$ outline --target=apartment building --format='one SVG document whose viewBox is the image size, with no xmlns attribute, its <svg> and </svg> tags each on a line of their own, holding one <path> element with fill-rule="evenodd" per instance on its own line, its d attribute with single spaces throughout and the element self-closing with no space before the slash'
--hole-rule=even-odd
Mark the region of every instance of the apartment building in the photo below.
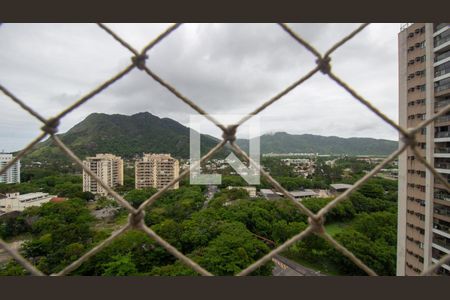
<svg viewBox="0 0 450 300">
<path fill-rule="evenodd" d="M 140 189 L 154 187 L 152 188 L 161 189 L 168 185 L 173 179 L 179 176 L 179 160 L 172 158 L 170 154 L 147 154 L 149 153 L 143 155 L 142 159 L 135 162 L 135 185 L 136 189 Z M 180 187 L 178 182 L 170 188 L 173 189 L 177 189 Z"/>
<path fill-rule="evenodd" d="M 20 169 L 21 167 L 20 160 L 19 160 L 11 166 L 6 172 L 0 175 L 0 183 L 5 183 L 9 184 L 16 183 L 20 183 Z M 0 153 L 0 169 L 7 165 L 10 161 L 14 159 L 13 155 L 12 154 L 4 153 Z"/>
<path fill-rule="evenodd" d="M 399 194 L 398 217 L 397 275 L 418 275 L 450 251 L 450 192 L 419 162 L 412 151 L 408 148 L 399 158 Z M 399 121 L 401 126 L 409 128 L 415 127 L 422 121 L 431 117 L 441 109 L 450 103 L 450 32 L 449 23 L 415 23 L 404 25 L 398 35 L 399 57 Z M 439 118 L 420 131 L 417 137 L 418 149 L 420 154 L 442 175 L 450 182 L 450 113 Z M 450 265 L 444 265 L 438 270 L 439 274 L 450 275 Z"/>
<path fill-rule="evenodd" d="M 98 154 L 94 157 L 87 157 L 83 162 L 84 166 L 88 168 L 102 180 L 108 186 L 114 188 L 120 185 L 123 185 L 123 160 L 119 157 L 112 154 Z M 99 195 L 106 196 L 107 192 L 95 179 L 90 177 L 83 169 L 83 191 L 87 191 Z"/>
</svg>

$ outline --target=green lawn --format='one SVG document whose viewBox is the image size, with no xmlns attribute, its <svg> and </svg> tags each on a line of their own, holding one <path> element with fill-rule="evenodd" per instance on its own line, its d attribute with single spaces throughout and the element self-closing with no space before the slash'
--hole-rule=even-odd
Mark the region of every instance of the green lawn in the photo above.
<svg viewBox="0 0 450 300">
<path fill-rule="evenodd" d="M 349 226 L 349 224 L 347 223 L 336 222 L 336 223 L 325 224 L 325 226 L 326 232 L 332 236 L 334 236 L 339 233 L 343 231 L 345 228 Z"/>
</svg>

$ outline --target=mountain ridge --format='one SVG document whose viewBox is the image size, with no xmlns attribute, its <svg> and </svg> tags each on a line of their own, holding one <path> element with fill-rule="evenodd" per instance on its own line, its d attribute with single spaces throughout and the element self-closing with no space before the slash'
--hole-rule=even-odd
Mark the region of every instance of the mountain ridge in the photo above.
<svg viewBox="0 0 450 300">
<path fill-rule="evenodd" d="M 132 115 L 93 113 L 64 133 L 56 134 L 81 159 L 96 153 L 108 152 L 126 158 L 130 158 L 145 152 L 164 153 L 169 153 L 178 158 L 189 158 L 189 144 L 190 128 L 185 126 L 170 118 L 161 118 L 148 112 L 141 112 Z M 284 132 L 276 132 L 260 136 L 261 144 L 261 153 L 306 153 L 364 155 L 388 155 L 398 147 L 398 142 L 389 140 L 368 138 L 344 138 L 332 136 L 328 137 L 310 134 L 295 135 Z M 65 154 L 49 139 L 38 144 L 26 157 L 31 160 L 42 161 L 65 159 Z M 201 134 L 201 149 L 202 155 L 218 144 L 220 140 L 212 136 Z M 237 144 L 247 151 L 249 141 L 245 139 L 237 139 Z M 221 151 L 222 155 L 229 151 L 229 148 Z"/>
<path fill-rule="evenodd" d="M 261 153 L 309 153 L 330 154 L 343 155 L 341 154 L 354 155 L 387 155 L 398 149 L 398 142 L 384 139 L 378 139 L 363 137 L 357 137 L 345 138 L 334 136 L 325 136 L 310 134 L 291 134 L 284 132 L 268 133 L 260 136 Z M 237 144 L 244 150 L 248 150 L 248 139 L 238 139 Z"/>
</svg>

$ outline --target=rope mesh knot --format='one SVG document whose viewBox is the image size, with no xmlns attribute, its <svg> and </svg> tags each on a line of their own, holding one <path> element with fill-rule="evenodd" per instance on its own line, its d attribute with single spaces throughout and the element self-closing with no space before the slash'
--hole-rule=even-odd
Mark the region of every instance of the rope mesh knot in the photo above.
<svg viewBox="0 0 450 300">
<path fill-rule="evenodd" d="M 316 61 L 316 62 L 318 66 L 320 71 L 324 74 L 329 74 L 331 70 L 331 66 L 330 61 L 331 61 L 331 57 L 328 56 L 323 58 L 318 58 Z"/>
<path fill-rule="evenodd" d="M 141 210 L 134 213 L 130 213 L 129 216 L 128 221 L 129 219 L 129 223 L 132 228 L 139 229 L 143 227 L 144 223 L 145 212 L 142 210 Z"/>
<path fill-rule="evenodd" d="M 314 232 L 318 234 L 321 234 L 325 232 L 324 229 L 325 218 L 322 216 L 316 216 L 312 217 L 308 217 L 308 222 Z"/>
<path fill-rule="evenodd" d="M 414 148 L 417 144 L 416 136 L 414 132 L 408 132 L 408 133 L 403 135 L 401 138 L 401 139 L 404 143 L 412 148 Z"/>
<path fill-rule="evenodd" d="M 132 61 L 135 66 L 136 64 L 136 66 L 139 70 L 143 70 L 145 68 L 145 64 L 148 57 L 148 55 L 144 53 L 137 55 L 132 57 Z"/>
<path fill-rule="evenodd" d="M 46 122 L 44 126 L 41 127 L 41 130 L 49 134 L 49 135 L 53 135 L 57 133 L 58 131 L 58 127 L 60 124 L 60 120 L 56 118 L 51 118 Z"/>
<path fill-rule="evenodd" d="M 238 125 L 229 125 L 223 132 L 222 136 L 225 141 L 234 142 L 236 139 L 236 133 Z"/>
</svg>

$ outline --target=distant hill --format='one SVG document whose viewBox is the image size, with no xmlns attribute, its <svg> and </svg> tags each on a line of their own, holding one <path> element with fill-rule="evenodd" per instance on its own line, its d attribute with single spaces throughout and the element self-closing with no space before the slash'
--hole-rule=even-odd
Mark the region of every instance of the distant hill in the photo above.
<svg viewBox="0 0 450 300">
<path fill-rule="evenodd" d="M 190 129 L 169 118 L 160 118 L 147 112 L 142 112 L 130 116 L 117 114 L 110 115 L 101 113 L 93 113 L 65 133 L 58 134 L 59 138 L 82 159 L 97 153 L 110 153 L 127 158 L 147 152 L 162 153 L 169 153 L 178 158 L 189 158 L 189 141 Z M 38 144 L 35 149 L 25 157 L 32 160 L 45 161 L 66 158 L 57 146 L 49 139 Z M 205 135 L 201 135 L 201 150 L 204 154 L 218 143 L 218 139 Z"/>
<path fill-rule="evenodd" d="M 127 158 L 147 152 L 162 153 L 169 153 L 178 158 L 189 158 L 189 128 L 169 118 L 160 118 L 147 112 L 142 112 L 130 116 L 117 114 L 110 115 L 101 113 L 93 113 L 65 133 L 58 134 L 58 137 L 82 159 L 97 153 L 110 153 Z M 273 134 L 266 134 L 261 137 L 261 153 L 286 153 L 293 152 L 329 154 L 368 155 L 384 155 L 389 154 L 397 148 L 397 142 L 393 141 L 368 138 L 351 138 L 327 137 L 307 134 L 301 135 L 294 135 L 280 132 Z M 50 139 L 38 144 L 33 151 L 26 155 L 25 161 L 33 160 L 44 162 L 55 162 L 68 159 Z M 203 155 L 218 143 L 218 139 L 208 135 L 201 135 L 201 151 Z M 248 149 L 248 140 L 239 139 L 238 143 L 244 150 Z M 218 154 L 222 156 L 230 151 L 226 149 Z"/>
<path fill-rule="evenodd" d="M 334 136 L 327 137 L 318 135 L 307 134 L 297 135 L 290 134 L 282 132 L 271 134 L 265 134 L 260 137 L 261 149 L 261 153 L 308 153 L 331 154 L 366 155 L 387 155 L 398 149 L 398 142 L 389 140 L 366 138 L 342 138 Z M 248 140 L 240 138 L 237 142 L 239 146 L 246 150 L 248 149 Z"/>
</svg>

